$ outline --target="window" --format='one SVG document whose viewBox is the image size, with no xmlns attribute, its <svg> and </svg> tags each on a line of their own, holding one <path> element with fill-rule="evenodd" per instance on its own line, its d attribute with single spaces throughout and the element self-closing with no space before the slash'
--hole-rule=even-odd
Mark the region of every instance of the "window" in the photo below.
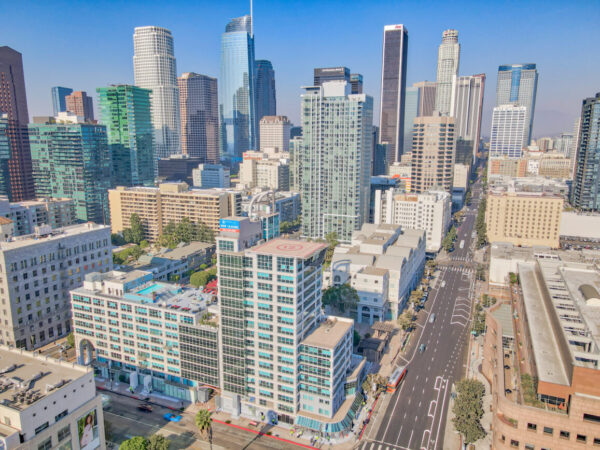
<svg viewBox="0 0 600 450">
<path fill-rule="evenodd" d="M 58 438 L 59 442 L 65 439 L 70 436 L 70 426 L 66 426 L 58 432 Z"/>
<path fill-rule="evenodd" d="M 66 409 L 60 413 L 54 417 L 56 422 L 68 415 L 68 410 Z"/>
<path fill-rule="evenodd" d="M 586 443 L 587 441 L 587 436 L 579 434 L 577 434 L 576 441 L 582 443 Z"/>
<path fill-rule="evenodd" d="M 536 431 L 537 429 L 537 425 L 532 423 L 528 423 L 527 426 L 527 430 L 530 431 Z"/>
<path fill-rule="evenodd" d="M 519 441 L 513 440 L 511 440 L 510 443 L 511 447 L 513 447 L 518 448 L 519 446 Z"/>
<path fill-rule="evenodd" d="M 543 434 L 549 435 L 553 435 L 553 428 L 549 427 L 544 427 L 543 432 L 545 433 Z"/>
<path fill-rule="evenodd" d="M 52 443 L 51 438 L 49 438 L 47 439 L 38 445 L 38 450 L 51 450 L 52 446 Z"/>
<path fill-rule="evenodd" d="M 47 428 L 48 428 L 49 424 L 50 423 L 46 422 L 45 423 L 41 425 L 35 429 L 35 433 L 36 435 Z"/>
<path fill-rule="evenodd" d="M 525 444 L 525 450 L 534 450 L 534 446 L 530 444 Z"/>
<path fill-rule="evenodd" d="M 600 446 L 600 438 L 594 438 L 594 442 L 593 440 L 594 445 L 599 446 Z"/>
<path fill-rule="evenodd" d="M 560 438 L 565 439 L 569 439 L 570 437 L 570 432 L 562 430 L 560 432 Z"/>
<path fill-rule="evenodd" d="M 600 423 L 600 416 L 586 413 L 584 413 L 583 418 L 583 420 Z"/>
</svg>

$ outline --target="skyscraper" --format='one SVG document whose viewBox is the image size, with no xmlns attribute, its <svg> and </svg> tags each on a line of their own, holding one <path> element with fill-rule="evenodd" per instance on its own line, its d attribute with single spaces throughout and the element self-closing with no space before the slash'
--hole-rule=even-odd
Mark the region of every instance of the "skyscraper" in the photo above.
<svg viewBox="0 0 600 450">
<path fill-rule="evenodd" d="M 36 192 L 39 197 L 72 198 L 75 204 L 75 213 L 78 220 L 100 223 L 109 223 L 108 191 L 111 181 L 111 161 L 105 126 L 87 123 L 54 123 L 53 119 L 44 123 L 34 123 L 29 125 L 33 171 Z"/>
<path fill-rule="evenodd" d="M 403 153 L 404 133 L 404 109 L 406 82 L 408 39 L 407 29 L 402 25 L 388 25 L 384 26 L 383 47 L 381 93 L 380 116 L 380 143 L 388 143 L 387 151 L 388 165 L 394 162 L 398 162 Z"/>
<path fill-rule="evenodd" d="M 403 150 L 404 154 L 409 153 L 412 149 L 413 128 L 414 124 L 414 119 L 419 116 L 419 105 L 420 101 L 419 97 L 420 91 L 417 87 L 407 87 L 406 92 L 404 110 L 404 139 Z"/>
<path fill-rule="evenodd" d="M 35 197 L 32 174 L 31 157 L 28 133 L 28 114 L 22 57 L 20 53 L 9 47 L 3 45 L 0 49 L 0 112 L 7 114 L 7 124 L 4 132 L 8 140 L 10 148 L 10 158 L 8 162 L 10 191 L 8 196 L 11 201 L 21 201 L 31 199 Z"/>
<path fill-rule="evenodd" d="M 259 123 L 261 136 L 260 147 L 260 151 L 262 152 L 275 150 L 277 152 L 289 152 L 290 137 L 291 123 L 287 117 L 288 116 L 264 116 Z"/>
<path fill-rule="evenodd" d="M 0 112 L 0 196 L 10 198 L 10 186 L 9 163 L 11 155 L 11 150 L 8 131 L 8 114 Z"/>
<path fill-rule="evenodd" d="M 76 91 L 65 97 L 66 111 L 70 112 L 84 119 L 84 121 L 94 121 L 93 105 L 92 97 L 89 97 L 85 91 Z"/>
<path fill-rule="evenodd" d="M 177 84 L 173 38 L 170 30 L 155 26 L 146 26 L 144 27 L 136 27 L 134 33 L 134 75 L 135 85 L 139 87 L 152 90 L 151 102 L 152 110 L 152 120 L 154 132 L 155 157 L 162 158 L 181 153 L 180 140 L 180 123 L 179 94 Z"/>
<path fill-rule="evenodd" d="M 275 73 L 271 62 L 267 60 L 255 60 L 255 78 L 256 108 L 256 120 L 258 124 L 264 116 L 272 116 L 276 115 L 276 100 L 275 77 Z"/>
<path fill-rule="evenodd" d="M 241 161 L 242 155 L 245 151 L 256 149 L 256 132 L 254 80 L 255 57 L 254 52 L 254 39 L 252 31 L 251 17 L 248 15 L 232 19 L 227 25 L 221 39 L 221 62 L 218 93 L 221 133 L 221 157 L 225 157 L 235 162 Z"/>
<path fill-rule="evenodd" d="M 455 131 L 457 139 L 455 163 L 459 164 L 464 164 L 471 165 L 475 158 L 479 147 L 481 122 L 485 81 L 485 74 L 477 74 L 479 75 L 457 77 L 454 82 L 454 87 L 452 95 L 451 114 L 455 119 Z"/>
<path fill-rule="evenodd" d="M 328 233 L 336 232 L 340 241 L 350 241 L 353 230 L 359 229 L 368 218 L 370 179 L 372 152 L 372 98 L 364 94 L 350 94 L 350 85 L 344 81 L 332 81 L 316 87 L 308 87 L 302 97 L 302 118 L 303 140 L 301 153 L 302 177 L 302 235 L 311 238 L 324 238 Z"/>
<path fill-rule="evenodd" d="M 451 115 L 451 101 L 453 89 L 453 83 L 458 75 L 460 54 L 460 45 L 458 42 L 458 30 L 449 29 L 443 32 L 442 42 L 439 47 L 438 53 L 437 76 L 437 87 L 435 101 L 435 110 L 444 115 Z"/>
<path fill-rule="evenodd" d="M 527 134 L 527 107 L 509 104 L 498 106 L 493 109 L 492 122 L 490 136 L 490 157 L 505 157 L 520 158 L 522 154 L 524 140 L 523 136 Z"/>
<path fill-rule="evenodd" d="M 424 117 L 432 115 L 435 108 L 435 100 L 436 98 L 437 82 L 423 81 L 412 84 L 413 86 L 419 90 L 419 104 L 418 111 L 419 117 Z"/>
<path fill-rule="evenodd" d="M 350 76 L 350 69 L 346 67 L 330 67 L 326 68 L 314 68 L 314 86 L 322 86 L 324 82 L 333 81 L 345 81 L 349 83 L 351 82 Z"/>
<path fill-rule="evenodd" d="M 362 74 L 354 73 L 350 74 L 351 92 L 353 94 L 362 94 L 363 92 L 363 78 Z"/>
<path fill-rule="evenodd" d="M 66 102 L 65 97 L 71 94 L 74 91 L 70 88 L 62 87 L 52 87 L 51 90 L 53 113 L 54 116 L 58 115 L 59 112 L 67 111 L 66 106 Z"/>
<path fill-rule="evenodd" d="M 600 91 L 596 96 L 583 100 L 579 130 L 578 146 L 577 151 L 573 183 L 571 194 L 571 204 L 575 207 L 590 211 L 600 211 L 600 167 L 597 162 L 600 158 Z"/>
<path fill-rule="evenodd" d="M 453 183 L 454 157 L 455 149 L 454 117 L 443 116 L 434 113 L 434 116 L 426 117 L 417 117 L 414 121 L 414 129 L 411 172 L 411 192 L 421 193 L 435 187 L 451 191 Z"/>
<path fill-rule="evenodd" d="M 182 153 L 194 158 L 199 158 L 204 162 L 216 163 L 220 162 L 219 149 L 218 84 L 216 78 L 194 73 L 184 73 L 178 79 L 179 92 L 180 96 L 181 138 Z"/>
<path fill-rule="evenodd" d="M 154 156 L 153 135 L 153 129 L 151 119 L 150 90 L 130 85 L 115 85 L 96 89 L 99 96 L 99 106 L 102 122 L 106 126 L 108 143 L 112 160 L 112 185 L 135 186 L 139 185 L 154 186 L 154 178 L 156 161 Z"/>
<path fill-rule="evenodd" d="M 536 64 L 529 63 L 523 64 L 503 65 L 499 66 L 496 96 L 496 106 L 508 104 L 515 104 L 526 107 L 526 122 L 527 126 L 523 141 L 523 146 L 529 145 L 531 141 L 537 89 L 538 73 L 536 68 Z"/>
</svg>

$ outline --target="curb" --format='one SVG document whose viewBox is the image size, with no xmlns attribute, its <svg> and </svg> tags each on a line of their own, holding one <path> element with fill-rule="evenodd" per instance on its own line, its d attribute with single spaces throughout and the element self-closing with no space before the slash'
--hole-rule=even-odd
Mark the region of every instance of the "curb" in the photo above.
<svg viewBox="0 0 600 450">
<path fill-rule="evenodd" d="M 283 438 L 277 436 L 269 435 L 260 431 L 255 430 L 238 425 L 227 423 L 223 421 L 216 419 L 212 419 L 212 421 L 223 425 L 230 426 L 234 428 L 239 429 L 256 434 L 256 435 L 263 436 L 294 445 L 309 449 L 317 450 L 317 448 L 312 446 L 296 442 Z"/>
<path fill-rule="evenodd" d="M 154 401 L 145 400 L 136 396 L 123 393 L 99 386 L 96 386 L 96 390 L 110 392 L 114 394 L 129 398 L 147 403 L 165 408 L 182 413 L 181 408 L 177 408 L 170 406 L 161 404 Z"/>
</svg>

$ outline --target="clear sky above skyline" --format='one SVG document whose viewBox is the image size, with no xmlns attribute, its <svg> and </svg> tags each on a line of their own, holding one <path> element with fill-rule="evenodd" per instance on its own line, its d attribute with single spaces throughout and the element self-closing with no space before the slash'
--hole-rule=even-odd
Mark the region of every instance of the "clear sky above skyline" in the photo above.
<svg viewBox="0 0 600 450">
<path fill-rule="evenodd" d="M 437 49 L 444 29 L 458 28 L 461 47 L 460 75 L 487 73 L 482 134 L 489 135 L 489 121 L 495 100 L 496 72 L 499 64 L 536 62 L 540 74 L 533 136 L 554 135 L 571 129 L 573 121 L 579 114 L 582 99 L 600 91 L 600 60 L 596 46 L 600 39 L 600 1 L 461 2 L 421 1 L 255 0 L 254 11 L 256 58 L 271 60 L 276 72 L 278 114 L 288 115 L 295 124 L 299 122 L 301 86 L 312 85 L 312 68 L 344 65 L 364 76 L 366 93 L 374 97 L 377 123 L 380 88 L 382 32 L 384 24 L 403 23 L 409 32 L 408 85 L 420 80 L 435 80 Z M 173 31 L 178 75 L 189 70 L 217 77 L 219 70 L 220 38 L 228 19 L 249 13 L 249 1 L 134 1 L 126 2 L 99 0 L 92 2 L 59 0 L 51 2 L 23 1 L 3 3 L 0 45 L 7 45 L 23 53 L 30 116 L 51 114 L 50 87 L 59 85 L 86 91 L 96 99 L 95 88 L 113 83 L 133 83 L 133 30 L 135 26 L 157 25 Z"/>
</svg>

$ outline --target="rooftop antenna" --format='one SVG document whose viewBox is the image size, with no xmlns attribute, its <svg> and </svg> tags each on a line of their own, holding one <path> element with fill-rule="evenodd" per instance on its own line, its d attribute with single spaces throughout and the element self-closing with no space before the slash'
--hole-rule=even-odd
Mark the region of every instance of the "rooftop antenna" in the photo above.
<svg viewBox="0 0 600 450">
<path fill-rule="evenodd" d="M 251 24 L 250 35 L 253 39 L 253 0 L 250 0 L 250 12 Z"/>
</svg>

